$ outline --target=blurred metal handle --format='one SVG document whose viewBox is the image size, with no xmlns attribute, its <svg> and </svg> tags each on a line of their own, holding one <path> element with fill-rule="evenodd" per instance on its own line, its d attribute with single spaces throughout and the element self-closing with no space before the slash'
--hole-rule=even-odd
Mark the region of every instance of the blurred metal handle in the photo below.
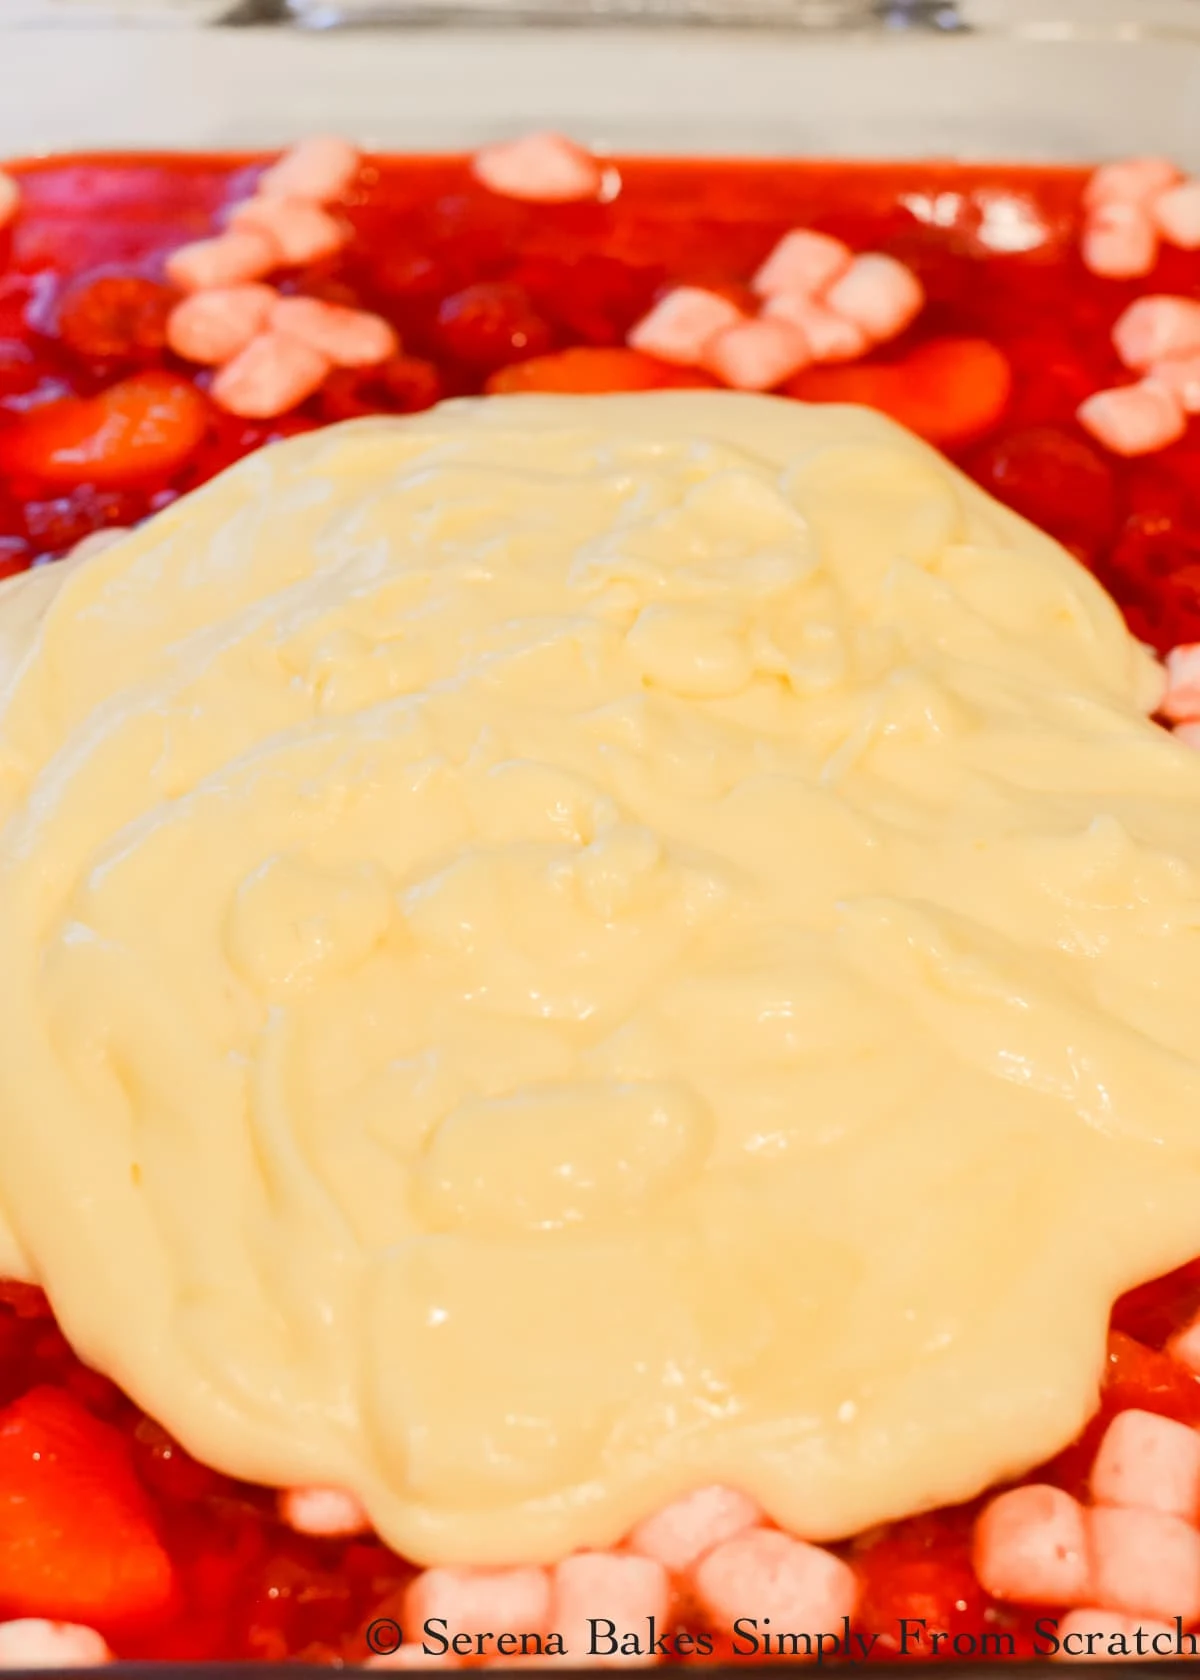
<svg viewBox="0 0 1200 1680">
<path fill-rule="evenodd" d="M 760 27 L 830 31 L 909 29 L 953 30 L 961 27 L 956 0 L 283 0 L 293 22 L 313 29 L 374 25 L 392 26 L 485 24 L 550 26 L 645 25 Z"/>
<path fill-rule="evenodd" d="M 228 7 L 215 22 L 222 26 L 259 26 L 288 23 L 295 20 L 291 16 L 287 0 L 229 0 Z"/>
</svg>

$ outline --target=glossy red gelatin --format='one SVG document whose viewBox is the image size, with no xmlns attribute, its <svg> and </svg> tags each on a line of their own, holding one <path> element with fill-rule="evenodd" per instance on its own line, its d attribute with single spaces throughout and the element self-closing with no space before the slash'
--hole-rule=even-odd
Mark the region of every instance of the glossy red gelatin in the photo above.
<svg viewBox="0 0 1200 1680">
<path fill-rule="evenodd" d="M 624 349 L 625 334 L 664 289 L 683 282 L 715 288 L 746 306 L 748 279 L 784 232 L 803 225 L 905 260 L 923 280 L 929 306 L 903 338 L 857 365 L 803 372 L 786 389 L 800 399 L 873 403 L 940 445 L 990 492 L 1060 538 L 1114 591 L 1135 632 L 1161 649 L 1200 637 L 1200 431 L 1145 462 L 1118 461 L 1099 452 L 1073 418 L 1086 394 L 1120 380 L 1110 328 L 1139 288 L 1089 276 L 1077 258 L 1083 172 L 924 164 L 874 165 L 623 162 L 620 193 L 608 204 L 537 206 L 494 198 L 473 181 L 464 158 L 371 160 L 343 207 L 356 236 L 339 255 L 281 277 L 282 289 L 378 311 L 398 329 L 403 350 L 380 368 L 337 373 L 300 409 L 276 422 L 248 423 L 218 412 L 206 395 L 209 378 L 165 349 L 167 253 L 212 231 L 223 209 L 250 191 L 262 163 L 248 158 L 74 159 L 20 167 L 23 206 L 0 277 L 0 578 L 64 552 L 93 530 L 135 523 L 267 441 L 365 413 L 413 413 L 445 397 L 489 390 L 608 391 L 703 385 L 712 381 Z M 413 1569 L 375 1540 L 323 1541 L 293 1534 L 276 1519 L 273 1495 L 208 1471 L 71 1352 L 38 1290 L 0 1283 L 0 1617 L 39 1613 L 91 1622 L 124 1658 L 362 1661 L 367 1622 L 392 1611 Z M 1012 1634 L 1014 1655 L 1032 1655 L 1034 1614 L 988 1600 L 970 1568 L 971 1505 L 897 1523 L 840 1547 L 863 1581 L 856 1630 L 876 1634 L 871 1659 L 994 1656 L 997 1633 Z M 1200 1309 L 1200 1262 L 1117 1303 L 1100 1411 L 1082 1439 L 1035 1476 L 1080 1494 L 1104 1423 L 1132 1405 L 1200 1426 L 1200 1381 L 1162 1352 L 1166 1339 Z M 1200 254 L 1165 251 L 1152 289 L 1200 296 Z M 900 1649 L 901 1620 L 949 1636 Z"/>
</svg>

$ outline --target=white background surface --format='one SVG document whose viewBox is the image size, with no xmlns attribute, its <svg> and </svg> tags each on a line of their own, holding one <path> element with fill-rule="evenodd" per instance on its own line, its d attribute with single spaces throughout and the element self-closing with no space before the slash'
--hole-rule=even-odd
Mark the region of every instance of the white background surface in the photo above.
<svg viewBox="0 0 1200 1680">
<path fill-rule="evenodd" d="M 555 126 L 599 147 L 660 152 L 1089 158 L 1162 150 L 1200 172 L 1200 43 L 1175 36 L 1083 41 L 941 37 L 819 39 L 697 30 L 345 33 L 316 35 L 276 30 L 26 29 L 0 32 L 0 157 L 66 149 L 273 146 L 319 128 L 342 132 L 372 146 L 419 149 L 457 148 L 536 126 Z"/>
</svg>

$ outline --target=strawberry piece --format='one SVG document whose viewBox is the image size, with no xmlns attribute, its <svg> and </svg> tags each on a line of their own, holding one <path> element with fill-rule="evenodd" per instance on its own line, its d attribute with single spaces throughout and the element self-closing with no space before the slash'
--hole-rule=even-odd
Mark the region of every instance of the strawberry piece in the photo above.
<svg viewBox="0 0 1200 1680">
<path fill-rule="evenodd" d="M 971 457 L 966 468 L 986 491 L 1087 559 L 1092 559 L 1111 540 L 1117 517 L 1116 483 L 1109 462 L 1081 438 L 1057 427 L 1036 427 L 1002 436 Z"/>
<path fill-rule="evenodd" d="M 1114 1305 L 1111 1322 L 1112 1329 L 1154 1350 L 1161 1350 L 1173 1333 L 1192 1319 L 1200 1309 L 1200 1260 L 1195 1260 L 1167 1275 L 1126 1293 Z"/>
<path fill-rule="evenodd" d="M 604 394 L 668 388 L 712 387 L 716 382 L 700 371 L 671 366 L 637 351 L 618 348 L 573 347 L 560 352 L 514 364 L 490 376 L 484 389 L 490 394 L 508 394 L 522 392 L 550 392 L 564 394 Z"/>
<path fill-rule="evenodd" d="M 520 286 L 529 295 L 539 315 L 559 329 L 566 341 L 596 346 L 624 345 L 629 330 L 650 308 L 667 275 L 661 268 L 634 266 L 600 252 L 588 252 L 574 259 L 531 255 L 511 269 L 506 276 L 509 283 Z"/>
<path fill-rule="evenodd" d="M 1121 1410 L 1138 1409 L 1163 1415 L 1194 1427 L 1200 1424 L 1200 1380 L 1165 1353 L 1148 1347 L 1115 1329 L 1109 1336 L 1102 1402 L 1105 1412 L 1110 1416 Z"/>
<path fill-rule="evenodd" d="M 328 377 L 317 398 L 322 417 L 329 422 L 338 422 L 373 414 L 418 412 L 431 407 L 446 394 L 438 368 L 430 361 L 399 355 L 376 367 L 362 370 L 337 370 Z"/>
<path fill-rule="evenodd" d="M 958 447 L 987 432 L 1005 413 L 1012 385 L 1011 369 L 1004 355 L 985 339 L 943 339 L 924 343 L 900 360 L 813 368 L 801 372 L 784 387 L 786 394 L 803 401 L 857 404 L 879 410 L 936 446 L 948 448 Z"/>
<path fill-rule="evenodd" d="M 251 421 L 214 410 L 204 449 L 176 480 L 175 489 L 178 494 L 187 494 L 255 450 L 317 429 L 318 421 L 295 414 L 264 421 Z M 151 505 L 155 511 L 163 504 L 161 496 L 153 498 Z"/>
<path fill-rule="evenodd" d="M 49 484 L 71 485 L 84 482 L 105 487 L 171 475 L 197 450 L 203 440 L 209 423 L 209 405 L 189 382 L 164 372 L 149 372 L 124 380 L 89 398 L 68 397 L 30 409 L 0 433 L 0 471 Z"/>
<path fill-rule="evenodd" d="M 22 339 L 6 337 L 0 332 L 0 398 L 23 395 L 32 391 L 45 379 L 55 377 L 59 370 L 52 359 L 37 353 L 31 344 Z"/>
<path fill-rule="evenodd" d="M 221 1484 L 220 1476 L 194 1459 L 164 1430 L 150 1418 L 142 1417 L 135 1426 L 133 1433 L 133 1448 L 138 1457 L 141 1477 L 152 1490 L 174 1500 L 190 1502 L 206 1498 L 218 1490 Z"/>
<path fill-rule="evenodd" d="M 466 366 L 487 373 L 507 364 L 545 353 L 551 348 L 551 329 L 535 309 L 527 293 L 522 288 L 504 283 L 483 282 L 467 287 L 444 300 L 438 311 L 438 337 L 445 352 Z"/>
<path fill-rule="evenodd" d="M 855 1623 L 865 1633 L 878 1635 L 870 1654 L 883 1661 L 896 1661 L 901 1655 L 902 1622 L 907 1619 L 912 1634 L 923 1618 L 927 1630 L 943 1630 L 952 1636 L 976 1628 L 986 1600 L 971 1564 L 969 1527 L 956 1534 L 940 1523 L 916 1519 L 879 1532 L 878 1536 L 850 1557 L 862 1585 Z M 918 1648 L 909 1642 L 902 1653 L 910 1660 L 919 1653 L 928 1660 L 933 1655 L 927 1637 Z M 936 1655 L 955 1660 L 951 1641 L 944 1641 Z"/>
<path fill-rule="evenodd" d="M 105 276 L 71 291 L 61 307 L 58 325 L 59 336 L 75 353 L 97 360 L 153 360 L 165 347 L 167 319 L 178 295 L 161 284 L 138 277 Z"/>
<path fill-rule="evenodd" d="M 134 526 L 148 514 L 146 497 L 129 491 L 111 489 L 99 490 L 86 483 L 56 497 L 27 501 L 25 508 L 25 526 L 27 536 L 38 554 L 64 554 L 96 531 Z"/>
<path fill-rule="evenodd" d="M 39 1386 L 0 1411 L 0 1615 L 75 1621 L 105 1629 L 162 1615 L 172 1609 L 176 1590 L 172 1565 L 155 1532 L 150 1507 L 131 1466 L 126 1442 L 115 1429 L 90 1415 L 72 1396 L 52 1388 Z"/>
</svg>

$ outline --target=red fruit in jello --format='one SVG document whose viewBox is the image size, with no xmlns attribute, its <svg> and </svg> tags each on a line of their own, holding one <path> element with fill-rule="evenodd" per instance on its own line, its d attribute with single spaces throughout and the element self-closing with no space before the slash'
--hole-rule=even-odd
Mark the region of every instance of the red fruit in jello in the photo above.
<svg viewBox="0 0 1200 1680">
<path fill-rule="evenodd" d="M 178 294 L 157 282 L 137 277 L 105 276 L 69 291 L 60 308 L 58 324 L 59 337 L 75 352 L 89 359 L 101 361 L 129 360 L 134 361 L 154 360 L 166 344 L 166 322 Z"/>
<path fill-rule="evenodd" d="M 251 1595 L 247 1607 L 246 1656 L 277 1662 L 296 1655 L 314 1643 L 335 1645 L 346 1627 L 354 1621 L 352 1586 L 327 1552 L 309 1545 L 283 1541 L 265 1563 L 256 1580 L 251 1577 Z"/>
<path fill-rule="evenodd" d="M 172 1565 L 156 1534 L 150 1508 L 133 1472 L 125 1439 L 113 1428 L 90 1415 L 75 1399 L 59 1390 L 39 1386 L 0 1411 L 0 1615 L 78 1621 L 104 1629 L 162 1614 L 171 1609 L 175 1588 Z"/>
<path fill-rule="evenodd" d="M 1113 1329 L 1153 1349 L 1160 1349 L 1176 1329 L 1192 1320 L 1200 1308 L 1200 1260 L 1195 1260 L 1167 1275 L 1126 1293 L 1114 1305 L 1111 1321 Z"/>
<path fill-rule="evenodd" d="M 0 336 L 0 397 L 9 397 L 22 395 L 34 389 L 46 375 L 47 369 L 30 344 L 21 339 Z"/>
<path fill-rule="evenodd" d="M 1117 1330 L 1109 1334 L 1102 1398 L 1103 1409 L 1110 1415 L 1122 1409 L 1135 1408 L 1162 1414 L 1193 1426 L 1200 1425 L 1200 1379 L 1166 1354 L 1150 1348 Z"/>
<path fill-rule="evenodd" d="M 186 1502 L 202 1499 L 216 1490 L 222 1481 L 217 1474 L 195 1460 L 163 1429 L 151 1419 L 142 1417 L 136 1425 L 133 1436 L 136 1459 L 141 1476 L 149 1487 L 171 1499 Z"/>
<path fill-rule="evenodd" d="M 666 276 L 660 268 L 630 265 L 601 253 L 587 253 L 573 260 L 544 256 L 525 259 L 507 274 L 508 282 L 524 288 L 541 316 L 563 329 L 566 336 L 599 346 L 621 345 L 633 324 L 648 311 Z"/>
<path fill-rule="evenodd" d="M 0 1305 L 9 1306 L 18 1318 L 50 1318 L 52 1314 L 48 1299 L 40 1287 L 13 1280 L 0 1280 Z"/>
<path fill-rule="evenodd" d="M 438 310 L 437 333 L 444 350 L 457 361 L 481 371 L 489 371 L 522 359 L 543 354 L 552 348 L 552 335 L 548 325 L 535 309 L 523 288 L 503 283 L 487 282 L 469 286 L 445 299 Z"/>
<path fill-rule="evenodd" d="M 1116 515 L 1114 476 L 1109 465 L 1087 442 L 1055 427 L 1037 427 L 1003 437 L 969 460 L 966 467 L 982 488 L 1069 547 L 1089 558 L 1110 539 Z"/>
<path fill-rule="evenodd" d="M 204 398 L 190 382 L 165 372 L 148 372 L 127 379 L 90 398 L 68 397 L 28 410 L 0 431 L 0 472 L 49 485 L 93 484 L 104 487 L 169 476 L 183 465 L 204 440 L 210 411 Z"/>
<path fill-rule="evenodd" d="M 1018 336 L 1006 342 L 1006 351 L 1016 374 L 1010 414 L 1014 427 L 1071 425 L 1079 405 L 1095 391 L 1116 382 L 1120 370 L 1105 331 L 1100 342 L 1100 359 L 1084 357 L 1063 334 Z M 1109 303 L 1110 319 L 1117 313 Z"/>
<path fill-rule="evenodd" d="M 669 388 L 712 387 L 716 382 L 698 371 L 670 366 L 634 350 L 611 348 L 577 347 L 516 363 L 490 376 L 484 389 L 490 394 L 537 392 L 568 394 L 596 394 L 630 392 Z"/>
<path fill-rule="evenodd" d="M 1200 640 L 1200 544 L 1177 513 L 1133 513 L 1126 521 L 1105 563 L 1098 567 L 1098 574 L 1120 604 L 1134 633 L 1164 652 L 1173 646 Z"/>
<path fill-rule="evenodd" d="M 1100 1405 L 1078 1438 L 1038 1472 L 1036 1479 L 1052 1482 L 1078 1498 L 1087 1498 L 1091 1470 L 1097 1450 L 1109 1422 L 1120 1410 L 1137 1409 L 1164 1415 L 1194 1427 L 1200 1425 L 1200 1380 L 1168 1355 L 1146 1345 L 1121 1331 L 1109 1331 L 1106 1358 L 1101 1380 Z"/>
<path fill-rule="evenodd" d="M 986 1598 L 971 1566 L 969 1524 L 958 1533 L 944 1532 L 937 1518 L 919 1519 L 890 1528 L 873 1544 L 853 1554 L 852 1561 L 863 1585 L 855 1622 L 869 1641 L 871 1633 L 878 1637 L 869 1654 L 877 1660 L 930 1658 L 934 1654 L 928 1639 L 934 1629 L 952 1635 L 976 1628 Z M 943 1642 L 937 1656 L 952 1657 L 956 1654 Z M 908 1640 L 902 1641 L 902 1622 L 908 1620 Z"/>
<path fill-rule="evenodd" d="M 810 368 L 797 375 L 784 387 L 786 394 L 804 401 L 859 404 L 879 410 L 941 448 L 958 447 L 985 433 L 1002 418 L 1011 390 L 1011 372 L 1005 356 L 987 340 L 945 338 L 924 343 L 899 360 Z"/>
<path fill-rule="evenodd" d="M 96 531 L 135 524 L 146 515 L 145 498 L 130 492 L 116 489 L 102 490 L 90 485 L 81 485 L 60 496 L 28 501 L 25 506 L 25 524 L 29 539 L 36 552 L 51 555 L 65 552 Z"/>
<path fill-rule="evenodd" d="M 413 413 L 432 407 L 444 394 L 442 380 L 434 363 L 399 354 L 374 369 L 335 371 L 326 381 L 317 399 L 323 419 L 333 423 L 378 413 Z"/>
</svg>

